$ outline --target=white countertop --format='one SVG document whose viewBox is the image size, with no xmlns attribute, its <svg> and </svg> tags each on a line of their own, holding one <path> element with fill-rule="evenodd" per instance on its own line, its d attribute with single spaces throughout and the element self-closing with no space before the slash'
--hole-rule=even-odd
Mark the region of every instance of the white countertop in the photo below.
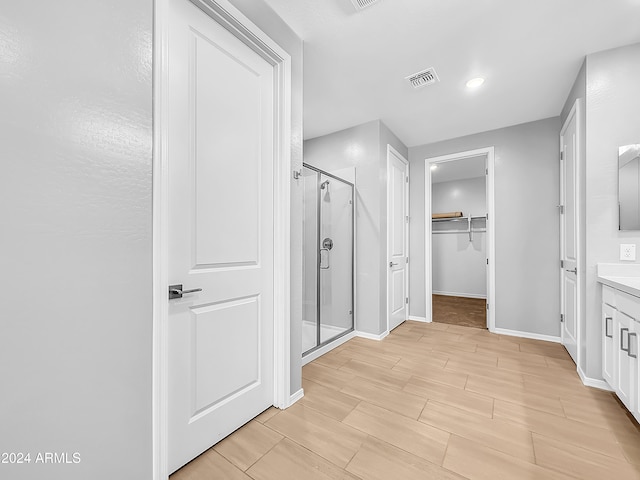
<svg viewBox="0 0 640 480">
<path fill-rule="evenodd" d="M 640 264 L 597 264 L 597 276 L 598 282 L 637 297 L 640 297 Z"/>
</svg>

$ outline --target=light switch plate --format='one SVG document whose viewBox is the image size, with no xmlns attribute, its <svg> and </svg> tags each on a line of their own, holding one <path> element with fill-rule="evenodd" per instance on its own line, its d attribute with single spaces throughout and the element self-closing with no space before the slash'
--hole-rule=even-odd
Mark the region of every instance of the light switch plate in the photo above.
<svg viewBox="0 0 640 480">
<path fill-rule="evenodd" d="M 636 244 L 620 244 L 620 260 L 625 261 L 636 261 Z"/>
</svg>

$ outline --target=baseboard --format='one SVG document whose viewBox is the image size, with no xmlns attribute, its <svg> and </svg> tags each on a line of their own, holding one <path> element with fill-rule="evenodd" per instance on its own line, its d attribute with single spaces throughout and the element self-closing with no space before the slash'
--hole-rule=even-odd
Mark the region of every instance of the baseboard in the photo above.
<svg viewBox="0 0 640 480">
<path fill-rule="evenodd" d="M 485 301 L 487 297 L 486 294 L 482 295 L 483 294 L 460 293 L 452 292 L 445 292 L 432 290 L 432 294 L 446 296 L 462 297 L 466 298 L 470 298 L 485 299 Z"/>
<path fill-rule="evenodd" d="M 303 366 L 328 352 L 344 343 L 357 335 L 357 332 L 353 331 L 345 335 L 318 349 L 303 357 L 302 358 L 302 366 Z"/>
<path fill-rule="evenodd" d="M 579 376 L 585 386 L 596 388 L 607 391 L 614 391 L 606 381 L 601 379 L 588 378 L 579 366 L 577 370 Z"/>
<path fill-rule="evenodd" d="M 517 337 L 539 340 L 556 343 L 561 343 L 561 337 L 557 336 L 552 336 L 540 334 L 525 332 L 499 328 L 495 328 L 492 332 L 493 333 Z"/>
<path fill-rule="evenodd" d="M 409 316 L 408 319 L 408 320 L 413 321 L 426 323 L 430 323 L 430 321 L 426 319 L 426 317 L 413 316 Z"/>
<path fill-rule="evenodd" d="M 290 396 L 288 404 L 289 407 L 296 403 L 299 400 L 304 397 L 304 392 L 302 388 L 299 389 L 299 390 Z"/>
<path fill-rule="evenodd" d="M 385 338 L 389 333 L 390 332 L 386 331 L 378 335 L 360 331 L 356 331 L 356 336 L 367 339 L 375 340 L 379 341 Z"/>
</svg>

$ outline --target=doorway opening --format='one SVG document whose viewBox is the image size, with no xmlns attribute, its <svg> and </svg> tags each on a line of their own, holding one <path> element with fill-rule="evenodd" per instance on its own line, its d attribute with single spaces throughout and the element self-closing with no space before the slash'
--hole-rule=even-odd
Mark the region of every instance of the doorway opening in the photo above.
<svg viewBox="0 0 640 480">
<path fill-rule="evenodd" d="M 425 231 L 426 312 L 428 321 L 495 330 L 494 298 L 495 294 L 494 265 L 493 167 L 494 159 L 493 147 L 425 159 Z"/>
</svg>

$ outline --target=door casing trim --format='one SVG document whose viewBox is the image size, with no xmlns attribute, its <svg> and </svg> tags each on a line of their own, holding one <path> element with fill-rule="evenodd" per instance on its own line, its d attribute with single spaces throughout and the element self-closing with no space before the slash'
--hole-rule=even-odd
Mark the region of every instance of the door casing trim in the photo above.
<svg viewBox="0 0 640 480">
<path fill-rule="evenodd" d="M 488 330 L 493 333 L 496 329 L 495 320 L 496 307 L 495 302 L 496 294 L 495 283 L 495 226 L 496 222 L 494 181 L 495 161 L 495 149 L 493 145 L 488 147 L 466 151 L 424 159 L 425 174 L 424 186 L 425 198 L 425 309 L 427 322 L 432 322 L 432 303 L 431 299 L 432 291 L 432 247 L 431 194 L 431 165 L 483 155 L 487 157 L 487 189 L 486 193 L 488 218 L 487 225 L 488 288 L 487 299 L 489 306 L 487 313 Z"/>
<path fill-rule="evenodd" d="M 273 405 L 279 408 L 287 408 L 294 398 L 290 393 L 290 263 L 291 113 L 291 56 L 227 0 L 189 0 L 270 63 L 274 68 L 275 100 L 274 139 L 274 375 Z M 154 0 L 153 79 L 153 199 L 153 309 L 152 334 L 153 348 L 152 371 L 152 456 L 154 480 L 166 480 L 168 476 L 168 310 L 167 296 L 168 274 L 168 160 L 167 156 L 168 128 L 167 116 L 168 112 L 168 24 L 169 0 Z"/>
</svg>

